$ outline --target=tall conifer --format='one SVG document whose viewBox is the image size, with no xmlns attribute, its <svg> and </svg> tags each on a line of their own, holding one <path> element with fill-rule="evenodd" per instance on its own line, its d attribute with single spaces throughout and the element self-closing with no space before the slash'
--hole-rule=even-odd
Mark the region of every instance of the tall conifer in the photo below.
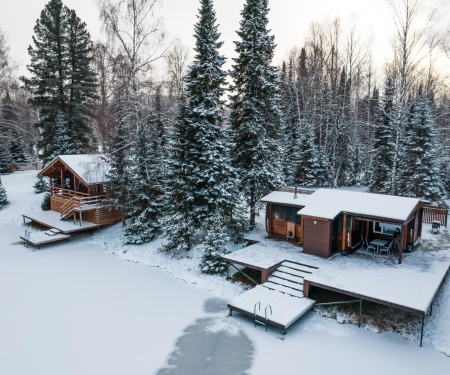
<svg viewBox="0 0 450 375">
<path fill-rule="evenodd" d="M 279 143 L 280 137 L 280 117 L 278 81 L 276 68 L 272 66 L 272 62 L 275 46 L 274 37 L 269 35 L 268 24 L 268 0 L 247 0 L 241 13 L 240 29 L 236 32 L 241 40 L 235 42 L 238 57 L 234 59 L 233 69 L 231 75 L 233 80 L 232 93 L 230 97 L 231 105 L 230 121 L 234 143 L 233 158 L 239 174 L 240 188 L 250 208 L 250 227 L 255 227 L 255 219 L 260 198 L 269 192 L 278 188 L 283 182 L 281 162 L 282 150 Z"/>
<path fill-rule="evenodd" d="M 95 96 L 96 77 L 91 67 L 92 53 L 92 45 L 89 34 L 86 30 L 86 25 L 76 15 L 74 11 L 69 9 L 59 0 L 50 0 L 42 11 L 34 27 L 33 46 L 28 47 L 28 52 L 32 61 L 28 67 L 32 78 L 21 77 L 26 87 L 33 95 L 29 100 L 30 105 L 40 110 L 40 120 L 36 125 L 40 130 L 39 146 L 41 150 L 41 156 L 46 162 L 55 154 L 55 140 L 57 133 L 55 122 L 59 111 L 65 114 L 69 135 L 76 146 L 75 152 L 80 153 L 87 152 L 92 149 L 92 133 L 88 125 L 88 120 L 90 113 L 90 105 Z"/>
<path fill-rule="evenodd" d="M 377 108 L 376 120 L 374 134 L 374 142 L 371 160 L 371 170 L 369 182 L 369 191 L 379 193 L 388 194 L 391 190 L 391 179 L 393 163 L 395 125 L 395 106 L 394 100 L 395 90 L 393 78 L 388 77 L 385 84 L 384 94 L 380 101 L 380 105 Z"/>
<path fill-rule="evenodd" d="M 222 98 L 226 81 L 226 72 L 222 69 L 225 59 L 218 52 L 223 43 L 219 41 L 219 34 L 212 0 L 201 0 L 198 18 L 195 28 L 196 47 L 194 60 L 185 77 L 186 86 L 185 95 L 186 103 L 179 104 L 184 108 L 179 114 L 184 117 L 178 119 L 174 135 L 174 149 L 183 148 L 183 160 L 179 160 L 179 151 L 171 152 L 173 159 L 171 163 L 172 170 L 171 177 L 178 181 L 183 178 L 183 189 L 189 189 L 191 197 L 185 204 L 185 214 L 190 216 L 189 221 L 194 229 L 207 228 L 210 222 L 209 218 L 217 208 L 225 225 L 230 225 L 235 219 L 235 208 L 238 202 L 238 196 L 234 184 L 236 177 L 234 170 L 231 165 L 230 148 L 227 131 L 223 123 L 224 103 Z M 168 190 L 175 189 L 177 184 L 169 181 Z M 172 173 L 181 167 L 184 171 L 178 176 Z M 175 236 L 175 232 L 171 231 L 167 233 L 169 238 Z M 182 134 L 186 136 L 184 140 L 177 138 Z M 180 203 L 178 198 L 172 204 Z M 172 211 L 172 215 L 180 215 Z M 189 248 L 189 243 L 184 245 Z"/>
<path fill-rule="evenodd" d="M 404 139 L 402 143 L 402 148 L 400 164 L 398 194 L 404 196 L 421 198 L 435 204 L 443 204 L 446 194 L 444 186 L 441 179 L 440 170 L 441 165 L 437 154 L 436 143 L 436 134 L 434 122 L 431 110 L 430 96 L 420 93 L 411 103 L 405 131 Z"/>
</svg>

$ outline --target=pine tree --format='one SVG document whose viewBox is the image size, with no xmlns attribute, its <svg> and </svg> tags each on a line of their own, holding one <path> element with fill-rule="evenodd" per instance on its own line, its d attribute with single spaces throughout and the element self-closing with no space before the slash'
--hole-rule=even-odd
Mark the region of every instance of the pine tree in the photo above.
<svg viewBox="0 0 450 375">
<path fill-rule="evenodd" d="M 33 186 L 35 193 L 38 194 L 49 191 L 49 186 L 48 184 L 43 177 L 38 177 L 38 179 L 34 185 Z"/>
<path fill-rule="evenodd" d="M 280 121 L 279 92 L 276 69 L 271 65 L 275 46 L 273 36 L 269 36 L 268 23 L 268 0 L 247 0 L 241 13 L 242 18 L 238 35 L 241 40 L 235 42 L 238 56 L 235 60 L 231 74 L 233 80 L 232 93 L 230 97 L 231 105 L 230 121 L 233 134 L 234 147 L 233 154 L 234 164 L 238 169 L 240 185 L 239 189 L 245 197 L 250 209 L 250 228 L 254 227 L 260 198 L 269 192 L 278 188 L 283 182 L 281 160 L 282 150 L 279 144 L 280 136 Z"/>
<path fill-rule="evenodd" d="M 59 155 L 72 155 L 77 153 L 77 148 L 74 143 L 74 139 L 70 136 L 70 132 L 68 128 L 68 122 L 64 113 L 59 110 L 55 121 L 55 142 L 54 153 L 51 158 L 57 157 Z"/>
<path fill-rule="evenodd" d="M 437 154 L 435 126 L 431 110 L 431 105 L 429 96 L 420 92 L 418 96 L 410 105 L 409 115 L 407 120 L 404 138 L 402 145 L 399 178 L 398 194 L 404 196 L 421 198 L 435 204 L 443 204 L 446 194 L 441 178 L 440 171 L 440 162 Z"/>
<path fill-rule="evenodd" d="M 284 154 L 283 167 L 284 177 L 287 184 L 299 183 L 296 180 L 296 170 L 299 163 L 299 159 L 301 152 L 299 148 L 300 144 L 301 132 L 299 106 L 298 100 L 299 100 L 294 81 L 293 61 L 290 59 L 288 69 L 284 61 L 280 75 L 281 89 L 281 106 L 283 135 L 282 140 L 284 147 Z"/>
<path fill-rule="evenodd" d="M 129 132 L 130 134 L 129 125 L 126 119 L 122 118 L 118 113 L 116 113 L 113 133 L 111 137 L 110 153 L 105 158 L 105 162 L 108 166 L 107 176 L 110 182 L 111 188 L 114 194 L 109 203 L 110 209 L 116 209 L 121 211 L 122 215 L 122 225 L 125 226 L 125 218 L 126 212 L 129 177 L 130 151 L 129 152 L 130 143 Z"/>
<path fill-rule="evenodd" d="M 318 186 L 319 178 L 318 174 L 320 171 L 319 161 L 317 149 L 314 140 L 314 132 L 311 124 L 306 120 L 303 125 L 303 130 L 301 138 L 299 142 L 299 152 L 298 161 L 295 178 L 296 185 L 307 186 Z"/>
<path fill-rule="evenodd" d="M 173 156 L 171 178 L 176 181 L 169 181 L 167 189 L 176 189 L 181 178 L 184 189 L 190 189 L 190 199 L 183 203 L 185 207 L 184 214 L 191 216 L 189 221 L 193 226 L 193 230 L 203 228 L 216 206 L 220 210 L 220 214 L 225 225 L 231 225 L 235 220 L 236 207 L 238 203 L 238 196 L 234 182 L 236 178 L 235 171 L 231 165 L 230 148 L 227 130 L 223 124 L 224 103 L 222 98 L 224 91 L 226 72 L 222 69 L 225 59 L 218 52 L 223 43 L 218 41 L 220 36 L 217 29 L 215 13 L 211 0 L 201 0 L 198 21 L 195 26 L 196 52 L 193 63 L 189 68 L 185 78 L 186 85 L 185 96 L 186 101 L 185 105 L 181 103 L 182 109 L 180 113 L 183 117 L 178 119 L 174 132 L 173 147 L 181 150 L 170 153 Z M 181 205 L 180 198 L 184 199 L 184 195 L 175 197 L 177 201 L 169 203 Z M 177 234 L 171 230 L 166 232 L 169 239 Z M 179 212 L 172 211 L 171 216 L 178 217 Z M 182 133 L 184 137 L 183 141 L 178 138 Z M 181 169 L 185 171 L 183 171 L 172 173 Z M 182 152 L 182 159 L 178 159 Z M 188 248 L 190 244 L 184 244 Z"/>
<path fill-rule="evenodd" d="M 6 190 L 3 185 L 0 177 L 0 208 L 3 206 L 8 204 L 9 202 L 7 198 L 7 194 Z"/>
<path fill-rule="evenodd" d="M 134 244 L 140 244 L 149 242 L 153 239 L 158 228 L 162 210 L 160 197 L 162 193 L 161 176 L 160 172 L 162 163 L 160 158 L 161 154 L 161 150 L 159 142 L 156 116 L 151 113 L 147 126 L 142 124 L 138 127 L 137 138 L 135 142 L 135 149 L 133 153 L 132 164 L 130 168 L 129 191 L 127 202 L 129 219 L 124 229 L 125 235 L 125 243 Z"/>
<path fill-rule="evenodd" d="M 32 61 L 28 67 L 32 78 L 21 78 L 27 88 L 34 96 L 28 100 L 30 105 L 40 110 L 40 120 L 36 125 L 40 131 L 40 137 L 38 145 L 42 152 L 41 155 L 46 163 L 55 153 L 55 122 L 59 111 L 65 114 L 71 139 L 77 153 L 87 152 L 92 149 L 91 145 L 92 133 L 88 125 L 90 105 L 95 96 L 95 75 L 90 66 L 92 58 L 92 46 L 89 34 L 86 30 L 86 25 L 76 16 L 75 12 L 64 6 L 61 0 L 50 0 L 43 10 L 34 28 L 33 45 L 27 48 Z"/>
<path fill-rule="evenodd" d="M 51 210 L 51 205 L 50 192 L 46 192 L 41 203 L 41 208 L 43 211 L 47 211 Z"/>
<path fill-rule="evenodd" d="M 388 77 L 386 81 L 384 95 L 380 100 L 380 104 L 377 108 L 376 120 L 374 134 L 374 143 L 371 160 L 371 171 L 368 189 L 372 192 L 388 194 L 391 190 L 391 177 L 393 162 L 394 151 L 395 117 L 394 97 L 395 93 L 394 82 L 392 78 Z"/>
<path fill-rule="evenodd" d="M 217 210 L 208 220 L 206 224 L 207 232 L 204 242 L 204 249 L 200 265 L 200 268 L 203 273 L 210 274 L 223 274 L 227 269 L 227 263 L 223 260 L 222 256 L 230 252 L 229 251 L 225 244 L 228 239 L 224 231 L 224 226 L 221 219 L 221 215 Z"/>
<path fill-rule="evenodd" d="M 164 251 L 178 252 L 191 249 L 194 239 L 194 226 L 192 214 L 193 194 L 189 181 L 189 176 L 191 173 L 191 166 L 187 159 L 189 152 L 189 132 L 190 128 L 187 124 L 188 113 L 189 109 L 183 95 L 178 100 L 176 117 L 168 134 L 169 143 L 166 167 L 164 205 L 167 214 L 164 219 L 163 225 L 164 229 L 163 237 L 167 240 L 163 247 Z"/>
</svg>

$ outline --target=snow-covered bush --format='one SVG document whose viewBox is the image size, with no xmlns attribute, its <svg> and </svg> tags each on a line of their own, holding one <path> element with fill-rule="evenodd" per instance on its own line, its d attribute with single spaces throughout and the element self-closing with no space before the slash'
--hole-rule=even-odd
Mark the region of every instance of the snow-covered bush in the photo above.
<svg viewBox="0 0 450 375">
<path fill-rule="evenodd" d="M 34 185 L 33 186 L 35 193 L 38 194 L 49 191 L 49 186 L 48 184 L 43 177 L 38 177 L 38 179 Z"/>
<path fill-rule="evenodd" d="M 5 205 L 9 203 L 7 199 L 6 189 L 4 187 L 0 178 L 0 208 Z"/>
<path fill-rule="evenodd" d="M 41 204 L 41 209 L 45 211 L 47 211 L 51 210 L 50 198 L 50 194 L 48 191 L 44 196 L 43 200 Z"/>
</svg>

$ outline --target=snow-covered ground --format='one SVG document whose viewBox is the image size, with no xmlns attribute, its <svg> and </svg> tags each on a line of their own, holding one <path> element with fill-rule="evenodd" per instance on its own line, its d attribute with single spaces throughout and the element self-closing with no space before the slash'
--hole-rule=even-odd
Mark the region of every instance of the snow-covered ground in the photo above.
<svg viewBox="0 0 450 375">
<path fill-rule="evenodd" d="M 35 195 L 32 188 L 36 172 L 21 172 L 1 177 L 11 203 L 0 210 L 0 375 L 63 375 L 166 374 L 284 374 L 360 374 L 400 373 L 415 374 L 450 374 L 450 282 L 445 283 L 431 317 L 427 319 L 424 347 L 420 349 L 417 341 L 407 341 L 395 333 L 377 334 L 352 325 L 339 324 L 336 320 L 324 318 L 312 312 L 291 326 L 286 337 L 273 327 L 266 333 L 263 327 L 254 327 L 250 319 L 239 314 L 226 318 L 225 301 L 243 292 L 243 286 L 231 284 L 222 278 L 202 275 L 198 269 L 199 251 L 191 251 L 190 258 L 170 259 L 158 252 L 159 241 L 143 246 L 122 246 L 120 225 L 105 228 L 92 235 L 82 235 L 66 243 L 50 245 L 38 251 L 23 247 L 18 238 L 24 231 L 20 214 L 38 209 L 43 195 Z M 211 301 L 223 301 L 216 310 L 207 307 Z M 186 360 L 186 355 L 195 359 L 190 362 Z"/>
</svg>

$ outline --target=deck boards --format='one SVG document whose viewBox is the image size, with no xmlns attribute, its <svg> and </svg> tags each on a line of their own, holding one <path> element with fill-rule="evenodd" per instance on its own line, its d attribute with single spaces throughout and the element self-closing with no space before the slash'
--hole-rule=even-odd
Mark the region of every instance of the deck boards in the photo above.
<svg viewBox="0 0 450 375">
<path fill-rule="evenodd" d="M 41 245 L 51 243 L 63 241 L 67 240 L 68 242 L 70 239 L 70 235 L 59 233 L 51 235 L 46 234 L 48 233 L 42 232 L 30 232 L 30 236 L 31 237 L 27 238 L 24 236 L 20 236 L 20 240 L 21 238 L 25 243 L 40 247 Z"/>
</svg>

